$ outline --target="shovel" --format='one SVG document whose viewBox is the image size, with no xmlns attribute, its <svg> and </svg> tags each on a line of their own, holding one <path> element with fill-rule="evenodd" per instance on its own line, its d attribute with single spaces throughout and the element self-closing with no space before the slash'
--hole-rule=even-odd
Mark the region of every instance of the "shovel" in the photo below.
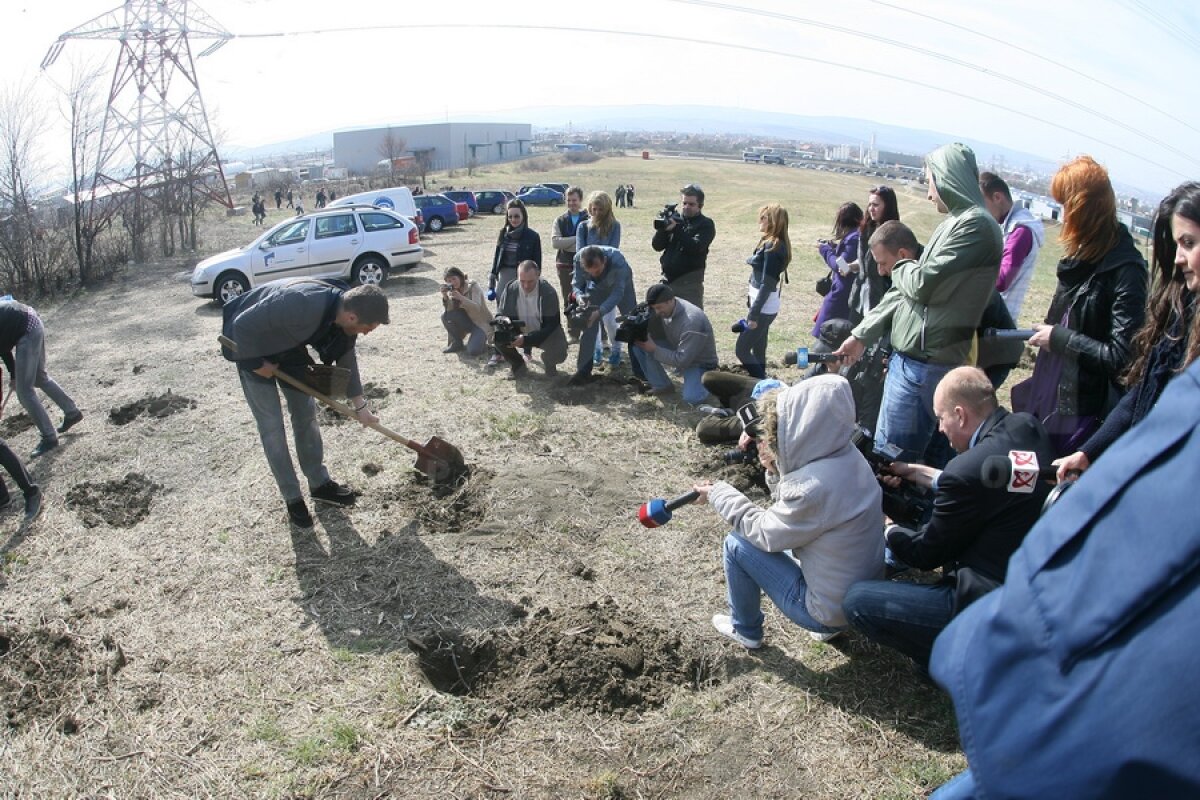
<svg viewBox="0 0 1200 800">
<path fill-rule="evenodd" d="M 402 436 L 379 423 L 364 423 L 386 436 L 410 448 L 418 454 L 415 465 L 416 469 L 438 483 L 451 483 L 466 475 L 469 471 L 459 450 L 449 443 L 435 436 L 430 438 L 424 445 Z M 357 415 L 349 406 L 321 393 L 281 370 L 276 370 L 274 377 L 299 391 L 324 403 L 347 418 L 358 421 Z M 237 344 L 221 334 L 218 338 L 220 344 L 232 352 L 237 353 Z"/>
</svg>

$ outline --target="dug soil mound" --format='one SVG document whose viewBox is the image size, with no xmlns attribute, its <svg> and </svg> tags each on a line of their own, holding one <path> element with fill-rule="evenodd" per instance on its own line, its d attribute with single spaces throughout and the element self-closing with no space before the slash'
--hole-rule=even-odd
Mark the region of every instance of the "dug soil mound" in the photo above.
<svg viewBox="0 0 1200 800">
<path fill-rule="evenodd" d="M 416 472 L 409 475 L 393 490 L 383 494 L 383 508 L 398 507 L 421 524 L 424 531 L 436 533 L 468 531 L 478 526 L 486 516 L 486 489 L 491 475 L 487 470 L 477 469 L 459 480 L 448 482 L 438 482 Z"/>
<path fill-rule="evenodd" d="M 25 413 L 20 413 L 4 418 L 0 424 L 0 438 L 9 439 L 34 427 L 34 423 L 31 417 Z"/>
<path fill-rule="evenodd" d="M 496 700 L 515 713 L 564 707 L 608 714 L 624 715 L 662 706 L 678 689 L 699 690 L 721 683 L 712 658 L 694 644 L 686 643 L 678 633 L 660 628 L 608 602 L 557 612 L 541 609 L 524 629 L 511 636 L 492 635 L 473 641 L 454 630 L 436 631 L 408 638 L 423 673 L 439 691 Z"/>
<path fill-rule="evenodd" d="M 10 730 L 18 730 L 39 720 L 46 721 L 61 733 L 75 733 L 78 726 L 70 711 L 88 700 L 88 692 L 104 684 L 125 665 L 125 656 L 119 645 L 107 637 L 92 645 L 68 631 L 65 625 L 48 624 L 24 630 L 12 623 L 0 623 L 0 710 Z"/>
<path fill-rule="evenodd" d="M 124 425 L 132 422 L 142 415 L 154 418 L 161 418 L 193 408 L 197 405 L 195 401 L 182 395 L 175 395 L 169 389 L 165 394 L 156 396 L 148 396 L 140 400 L 110 409 L 109 415 L 110 421 L 116 425 Z"/>
<path fill-rule="evenodd" d="M 132 527 L 149 516 L 152 500 L 164 488 L 138 473 L 131 472 L 119 480 L 112 480 L 101 483 L 80 483 L 71 488 L 66 495 L 66 505 L 75 510 L 83 524 L 89 528 L 104 524 L 115 527 Z"/>
</svg>

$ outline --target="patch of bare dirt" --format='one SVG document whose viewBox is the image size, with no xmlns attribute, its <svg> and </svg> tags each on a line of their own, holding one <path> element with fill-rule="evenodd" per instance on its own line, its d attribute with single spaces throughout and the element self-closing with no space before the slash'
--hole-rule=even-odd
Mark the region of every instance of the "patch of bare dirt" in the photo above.
<svg viewBox="0 0 1200 800">
<path fill-rule="evenodd" d="M 143 415 L 153 418 L 161 418 L 197 407 L 196 401 L 182 395 L 177 395 L 168 390 L 165 394 L 154 396 L 148 396 L 143 399 L 112 408 L 109 413 L 110 421 L 116 425 L 127 425 Z"/>
<path fill-rule="evenodd" d="M 702 648 L 683 640 L 678 632 L 664 629 L 609 602 L 556 612 L 542 608 L 525 628 L 512 636 L 489 635 L 473 640 L 452 629 L 408 637 L 422 671 L 439 691 L 496 700 L 516 713 L 564 707 L 607 714 L 628 715 L 663 706 L 677 689 L 704 690 L 722 682 L 720 670 Z"/>
<path fill-rule="evenodd" d="M 75 510 L 82 523 L 89 528 L 104 524 L 115 527 L 129 528 L 148 517 L 154 496 L 164 488 L 138 473 L 130 472 L 124 478 L 100 483 L 80 483 L 71 488 L 66 495 L 66 505 Z"/>
<path fill-rule="evenodd" d="M 381 499 L 383 509 L 398 508 L 419 522 L 427 532 L 459 532 L 477 527 L 486 518 L 486 503 L 484 499 L 491 474 L 486 470 L 478 469 L 459 480 L 450 482 L 436 482 L 419 473 L 409 474 L 395 489 L 384 492 Z"/>
<path fill-rule="evenodd" d="M 0 438 L 8 439 L 35 427 L 34 420 L 27 414 L 22 412 L 4 418 L 0 425 Z"/>
</svg>

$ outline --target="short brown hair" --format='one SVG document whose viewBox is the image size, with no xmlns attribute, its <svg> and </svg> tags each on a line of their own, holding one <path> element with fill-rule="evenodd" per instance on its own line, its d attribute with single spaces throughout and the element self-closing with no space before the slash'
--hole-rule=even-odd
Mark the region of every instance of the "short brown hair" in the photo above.
<svg viewBox="0 0 1200 800">
<path fill-rule="evenodd" d="M 1011 191 L 1006 181 L 998 175 L 991 172 L 986 171 L 979 174 L 979 183 L 981 191 L 986 198 L 993 194 L 1002 193 L 1010 202 L 1012 199 Z"/>
<path fill-rule="evenodd" d="M 900 249 L 906 249 L 915 256 L 920 251 L 920 246 L 912 230 L 905 224 L 896 220 L 891 220 L 881 224 L 871 236 L 868 243 L 869 247 L 881 246 L 890 253 L 898 253 Z"/>
<path fill-rule="evenodd" d="M 361 285 L 344 293 L 342 297 L 342 306 L 345 311 L 353 313 L 357 316 L 359 323 L 364 325 L 389 324 L 388 298 L 379 287 L 374 285 Z"/>
</svg>

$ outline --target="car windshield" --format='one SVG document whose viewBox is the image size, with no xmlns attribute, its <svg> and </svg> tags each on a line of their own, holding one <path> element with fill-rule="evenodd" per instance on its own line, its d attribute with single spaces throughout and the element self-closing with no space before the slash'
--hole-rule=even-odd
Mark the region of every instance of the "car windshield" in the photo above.
<svg viewBox="0 0 1200 800">
<path fill-rule="evenodd" d="M 277 246 L 297 243 L 305 240 L 308 232 L 310 221 L 306 219 L 293 222 L 284 226 L 267 238 L 264 243 L 270 246 Z"/>
</svg>

